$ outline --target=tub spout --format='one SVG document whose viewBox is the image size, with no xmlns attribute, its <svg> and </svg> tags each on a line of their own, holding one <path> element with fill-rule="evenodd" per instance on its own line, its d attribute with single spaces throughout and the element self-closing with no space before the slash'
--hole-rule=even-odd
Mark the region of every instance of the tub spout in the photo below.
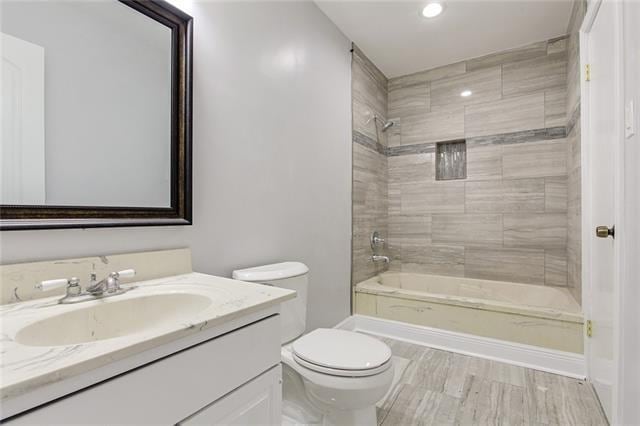
<svg viewBox="0 0 640 426">
<path fill-rule="evenodd" d="M 373 263 L 380 262 L 389 263 L 390 261 L 389 257 L 387 256 L 376 255 L 372 255 L 370 258 L 370 261 L 375 262 Z"/>
</svg>

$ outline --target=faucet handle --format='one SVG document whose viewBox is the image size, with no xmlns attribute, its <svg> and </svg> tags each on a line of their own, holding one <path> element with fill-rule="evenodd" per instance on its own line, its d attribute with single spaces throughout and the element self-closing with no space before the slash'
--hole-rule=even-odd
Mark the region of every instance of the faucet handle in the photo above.
<svg viewBox="0 0 640 426">
<path fill-rule="evenodd" d="M 131 278 L 135 276 L 136 275 L 136 271 L 133 269 L 125 269 L 127 270 L 123 270 L 116 273 L 118 278 Z"/>
<path fill-rule="evenodd" d="M 57 279 L 41 281 L 35 285 L 35 288 L 44 291 L 48 291 L 64 287 L 68 289 L 80 289 L 80 282 L 77 277 L 73 277 L 69 279 Z"/>
<path fill-rule="evenodd" d="M 69 283 L 70 279 L 54 279 L 50 280 L 45 280 L 40 282 L 35 285 L 35 288 L 42 291 L 48 291 L 53 290 L 59 288 L 66 287 Z"/>
</svg>

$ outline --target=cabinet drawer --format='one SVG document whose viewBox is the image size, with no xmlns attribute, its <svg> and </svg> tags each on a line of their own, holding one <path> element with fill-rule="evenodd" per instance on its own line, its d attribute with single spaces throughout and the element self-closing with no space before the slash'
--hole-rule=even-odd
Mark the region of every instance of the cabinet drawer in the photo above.
<svg viewBox="0 0 640 426">
<path fill-rule="evenodd" d="M 162 359 L 53 402 L 42 407 L 9 420 L 10 424 L 119 424 L 123 423 L 134 424 L 174 424 L 194 413 L 276 365 L 280 363 L 280 322 L 278 314 L 262 320 Z"/>
</svg>

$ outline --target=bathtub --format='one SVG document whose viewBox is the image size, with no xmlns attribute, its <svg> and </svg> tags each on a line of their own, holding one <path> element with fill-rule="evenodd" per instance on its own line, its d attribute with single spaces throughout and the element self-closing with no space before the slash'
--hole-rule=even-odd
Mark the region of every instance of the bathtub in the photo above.
<svg viewBox="0 0 640 426">
<path fill-rule="evenodd" d="M 354 289 L 354 313 L 452 331 L 499 339 L 574 353 L 583 353 L 583 318 L 580 305 L 575 301 L 567 289 L 516 283 L 433 275 L 393 272 L 386 272 L 357 284 Z"/>
</svg>

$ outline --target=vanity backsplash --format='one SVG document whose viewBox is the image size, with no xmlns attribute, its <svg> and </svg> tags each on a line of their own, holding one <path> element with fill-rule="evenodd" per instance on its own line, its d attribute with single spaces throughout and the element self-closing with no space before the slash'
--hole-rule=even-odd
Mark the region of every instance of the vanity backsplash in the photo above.
<svg viewBox="0 0 640 426">
<path fill-rule="evenodd" d="M 35 288 L 36 284 L 44 280 L 77 277 L 83 287 L 87 284 L 91 273 L 95 273 L 99 281 L 112 272 L 127 269 L 136 269 L 136 275 L 134 280 L 139 281 L 192 272 L 191 253 L 189 248 L 176 249 L 89 257 L 4 265 L 0 265 L 0 304 L 6 304 L 64 294 L 66 289 L 62 288 L 44 292 Z"/>
</svg>

